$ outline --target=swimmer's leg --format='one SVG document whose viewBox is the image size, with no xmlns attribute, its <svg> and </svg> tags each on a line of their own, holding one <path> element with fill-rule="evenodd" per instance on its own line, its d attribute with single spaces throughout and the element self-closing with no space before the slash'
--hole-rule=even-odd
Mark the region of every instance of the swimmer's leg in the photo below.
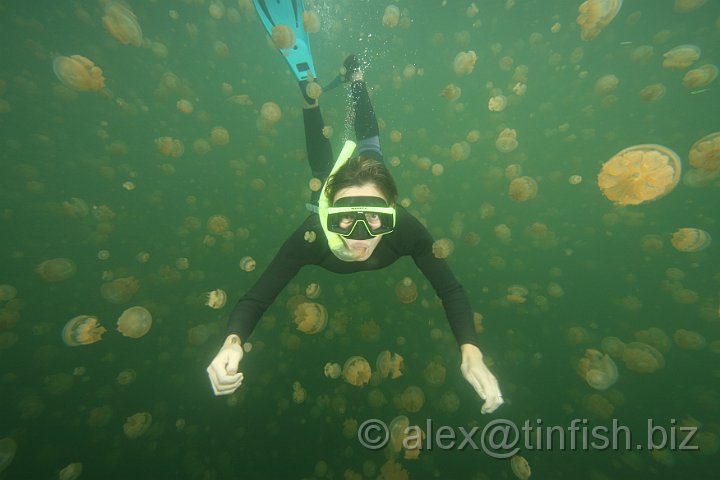
<svg viewBox="0 0 720 480">
<path fill-rule="evenodd" d="M 350 82 L 350 96 L 354 127 L 357 143 L 355 154 L 373 158 L 381 162 L 383 161 L 383 156 L 379 141 L 379 127 L 364 79 L 362 68 L 356 56 L 352 54 L 344 60 L 345 74 L 345 79 Z"/>
<path fill-rule="evenodd" d="M 313 177 L 318 178 L 324 183 L 333 167 L 334 159 L 331 145 L 329 139 L 323 135 L 324 122 L 317 102 L 313 105 L 308 105 L 307 99 L 303 111 L 304 129 L 305 133 L 306 149 L 311 170 Z M 311 200 L 307 208 L 315 211 L 312 206 L 317 207 L 320 191 L 314 191 L 311 196 Z"/>
</svg>

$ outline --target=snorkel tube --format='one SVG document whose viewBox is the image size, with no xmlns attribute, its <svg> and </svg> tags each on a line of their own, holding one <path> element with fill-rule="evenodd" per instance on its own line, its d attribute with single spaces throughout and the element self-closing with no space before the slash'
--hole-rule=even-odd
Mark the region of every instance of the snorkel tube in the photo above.
<svg viewBox="0 0 720 480">
<path fill-rule="evenodd" d="M 328 209 L 330 202 L 326 194 L 326 188 L 329 180 L 336 172 L 339 168 L 343 166 L 352 155 L 357 144 L 351 140 L 347 140 L 334 165 L 322 189 L 318 203 L 318 211 L 322 228 L 327 239 L 330 250 L 337 258 L 343 261 L 349 262 L 358 260 L 365 252 L 361 249 L 350 249 L 345 243 L 340 235 L 329 231 L 327 227 Z"/>
</svg>

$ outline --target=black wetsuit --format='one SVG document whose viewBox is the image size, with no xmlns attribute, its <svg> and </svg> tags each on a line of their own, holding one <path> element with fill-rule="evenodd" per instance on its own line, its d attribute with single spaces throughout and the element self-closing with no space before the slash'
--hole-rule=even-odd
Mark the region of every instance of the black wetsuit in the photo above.
<svg viewBox="0 0 720 480">
<path fill-rule="evenodd" d="M 247 341 L 262 315 L 285 287 L 305 265 L 318 265 L 330 271 L 343 274 L 380 269 L 389 266 L 402 256 L 411 256 L 418 267 L 430 282 L 443 305 L 451 328 L 459 345 L 467 343 L 477 345 L 471 305 L 462 286 L 453 275 L 445 260 L 436 258 L 432 251 L 433 240 L 427 229 L 405 209 L 398 205 L 395 229 L 391 233 L 384 235 L 369 258 L 364 261 L 346 262 L 337 258 L 330 250 L 317 213 L 311 214 L 283 245 L 256 283 L 238 302 L 230 316 L 226 335 L 237 334 L 243 341 Z M 383 161 L 378 139 L 377 123 L 364 82 L 353 82 L 350 87 L 355 116 L 354 123 L 358 146 L 355 153 Z M 324 181 L 335 161 L 329 141 L 322 134 L 323 123 L 319 108 L 304 109 L 305 136 L 310 164 L 314 176 Z M 311 243 L 305 239 L 306 232 L 314 232 L 316 240 Z M 310 200 L 316 205 L 318 195 L 314 194 Z"/>
</svg>

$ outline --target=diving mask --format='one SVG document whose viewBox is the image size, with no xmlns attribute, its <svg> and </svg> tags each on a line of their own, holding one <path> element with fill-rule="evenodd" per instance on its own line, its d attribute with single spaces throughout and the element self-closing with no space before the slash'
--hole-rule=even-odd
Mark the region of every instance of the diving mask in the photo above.
<svg viewBox="0 0 720 480">
<path fill-rule="evenodd" d="M 388 205 L 383 198 L 371 196 L 354 196 L 339 198 L 327 211 L 327 230 L 347 238 L 362 240 L 386 234 L 393 231 L 396 219 L 396 209 Z"/>
</svg>

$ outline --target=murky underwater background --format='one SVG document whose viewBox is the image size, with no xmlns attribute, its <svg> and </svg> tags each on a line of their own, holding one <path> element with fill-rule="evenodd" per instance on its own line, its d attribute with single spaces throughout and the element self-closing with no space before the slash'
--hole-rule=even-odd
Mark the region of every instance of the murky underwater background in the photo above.
<svg viewBox="0 0 720 480">
<path fill-rule="evenodd" d="M 228 313 L 305 216 L 310 172 L 305 160 L 300 94 L 287 66 L 268 41 L 249 1 L 218 1 L 129 1 L 145 36 L 141 47 L 120 44 L 102 25 L 105 7 L 99 2 L 0 2 L 0 284 L 13 286 L 17 295 L 0 302 L 0 438 L 12 438 L 18 450 L 8 466 L 0 451 L 0 478 L 53 478 L 70 463 L 82 462 L 82 478 L 378 478 L 389 460 L 397 473 L 380 478 L 514 478 L 509 461 L 491 458 L 480 451 L 421 451 L 417 461 L 387 450 L 369 451 L 360 446 L 352 423 L 407 415 L 412 424 L 481 427 L 494 418 L 567 426 L 574 417 L 604 426 L 616 418 L 643 441 L 646 421 L 699 426 L 695 452 L 521 450 L 536 478 L 714 478 L 720 447 L 720 274 L 717 242 L 696 253 L 679 252 L 671 243 L 672 233 L 683 227 L 698 228 L 718 239 L 718 178 L 685 178 L 664 198 L 637 206 L 617 207 L 602 195 L 596 180 L 603 163 L 622 149 L 637 144 L 660 144 L 679 153 L 687 176 L 689 148 L 699 139 L 720 129 L 718 82 L 693 90 L 681 83 L 686 71 L 662 68 L 663 53 L 680 44 L 696 44 L 703 52 L 694 66 L 720 63 L 720 3 L 712 0 L 690 13 L 676 13 L 673 0 L 627 0 L 613 22 L 593 40 L 581 41 L 577 1 L 476 2 L 479 12 L 469 17 L 470 1 L 400 1 L 401 19 L 395 29 L 382 26 L 386 2 L 352 0 L 307 2 L 322 20 L 321 31 L 310 37 L 321 85 L 333 78 L 347 53 L 361 52 L 368 61 L 366 78 L 380 123 L 382 147 L 408 208 L 427 224 L 434 237 L 451 239 L 455 249 L 447 259 L 482 318 L 481 348 L 499 381 L 507 403 L 491 416 L 480 415 L 481 402 L 460 374 L 458 349 L 433 290 L 408 257 L 381 271 L 341 277 L 310 266 L 298 275 L 261 320 L 241 365 L 246 381 L 231 397 L 214 397 L 204 370 L 222 344 Z M 593 390 L 575 370 L 588 349 L 603 350 L 611 337 L 653 345 L 664 358 L 664 366 L 643 374 L 628 355 L 616 357 L 619 379 L 609 390 Z M 404 356 L 407 371 L 398 380 L 376 378 L 363 389 L 324 376 L 323 365 L 362 355 L 372 364 L 384 349 Z M 55 56 L 85 55 L 104 71 L 105 90 L 78 93 L 64 86 L 52 71 Z M 297 331 L 288 307 L 315 281 L 330 318 L 324 331 L 313 336 Z M 69 347 L 60 338 L 65 323 L 78 315 L 93 315 L 108 330 L 96 344 Z M 345 91 L 324 92 L 320 103 L 337 152 L 348 131 L 344 125 Z M 152 329 L 140 339 L 127 338 L 116 331 L 116 318 L 132 305 L 145 306 L 153 315 Z M 47 282 L 35 270 L 42 261 L 59 258 L 71 259 L 78 271 L 62 281 Z M 508 196 L 509 177 L 520 172 L 538 182 L 537 197 L 521 203 Z M 140 284 L 136 294 L 130 286 L 114 304 L 100 293 L 102 284 L 132 277 Z M 145 411 L 153 417 L 149 430 L 133 440 L 122 431 L 128 417 Z M 452 68 L 456 54 L 473 50 L 478 56 L 472 73 L 459 77 Z M 502 154 L 494 140 L 505 127 L 517 131 L 518 149 Z M 282 109 L 282 119 L 271 127 L 259 121 L 261 105 L 272 100 Z M 177 157 L 163 155 L 155 145 L 161 136 L 181 140 L 185 153 Z M 395 289 L 408 276 L 418 287 L 417 301 L 401 304 Z M 220 288 L 229 294 L 223 310 L 205 306 L 206 292 Z M 407 387 L 418 386 L 426 397 L 419 411 L 407 411 Z M 658 82 L 666 87 L 665 97 L 647 103 L 638 92 Z M 611 73 L 620 80 L 614 91 L 598 93 L 597 80 Z M 488 111 L 488 98 L 501 92 L 509 102 L 504 112 Z M 213 144 L 210 131 L 220 125 L 230 134 L 227 145 Z M 451 83 L 462 90 L 453 102 L 439 94 Z M 293 402 L 294 381 L 306 390 L 304 403 Z M 209 218 L 224 215 L 230 227 L 219 232 Z M 238 266 L 246 255 L 257 261 L 250 273 Z M 433 373 L 445 368 L 445 381 L 432 386 Z M 181 98 L 193 104 L 191 114 L 177 109 Z M 528 85 L 523 96 L 512 91 L 518 82 Z M 442 164 L 442 175 L 434 175 L 431 164 Z"/>
</svg>

